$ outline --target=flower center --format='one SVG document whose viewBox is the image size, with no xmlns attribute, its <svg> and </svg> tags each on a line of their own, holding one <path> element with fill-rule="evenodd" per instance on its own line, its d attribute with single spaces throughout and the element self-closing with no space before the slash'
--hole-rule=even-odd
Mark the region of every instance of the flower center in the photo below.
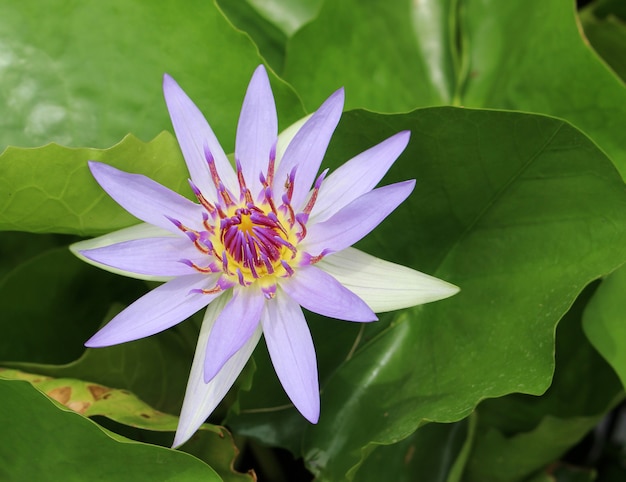
<svg viewBox="0 0 626 482">
<path fill-rule="evenodd" d="M 309 200 L 302 212 L 295 214 L 291 204 L 295 171 L 290 174 L 285 182 L 285 192 L 282 196 L 280 205 L 274 201 L 272 190 L 274 167 L 274 152 L 271 153 L 266 178 L 261 174 L 260 179 L 262 186 L 258 201 L 254 202 L 252 194 L 246 185 L 240 165 L 237 161 L 237 172 L 240 193 L 236 203 L 234 195 L 226 189 L 218 175 L 212 155 L 206 150 L 206 157 L 210 173 L 217 192 L 219 202 L 213 203 L 207 200 L 199 189 L 190 181 L 191 188 L 205 211 L 203 215 L 204 231 L 196 231 L 185 226 L 177 220 L 171 220 L 180 230 L 184 232 L 198 250 L 207 255 L 207 266 L 200 266 L 190 260 L 180 260 L 199 272 L 207 274 L 222 273 L 214 289 L 200 291 L 206 293 L 214 293 L 238 284 L 245 287 L 257 282 L 269 298 L 274 296 L 278 279 L 292 276 L 304 255 L 296 247 L 306 235 L 306 222 L 315 202 L 325 171 L 317 180 Z"/>
<path fill-rule="evenodd" d="M 223 247 L 222 258 L 226 257 L 226 262 L 222 259 L 223 271 L 227 274 L 236 273 L 239 279 L 240 272 L 244 281 L 248 283 L 269 276 L 290 276 L 290 268 L 289 263 L 296 257 L 297 251 L 294 245 L 297 241 L 291 233 L 292 226 L 287 221 L 279 212 L 273 213 L 268 206 L 257 206 L 253 204 L 245 207 L 235 208 L 230 216 L 221 219 L 219 233 L 215 233 L 213 245 Z M 284 266 L 283 261 L 287 263 L 287 267 Z"/>
<path fill-rule="evenodd" d="M 274 262 L 280 259 L 281 251 L 284 245 L 284 229 L 278 222 L 271 219 L 260 209 L 255 206 L 251 209 L 247 208 L 240 208 L 236 210 L 234 216 L 222 220 L 220 238 L 227 252 L 234 260 L 248 267 L 253 266 L 261 267 L 269 262 Z"/>
</svg>

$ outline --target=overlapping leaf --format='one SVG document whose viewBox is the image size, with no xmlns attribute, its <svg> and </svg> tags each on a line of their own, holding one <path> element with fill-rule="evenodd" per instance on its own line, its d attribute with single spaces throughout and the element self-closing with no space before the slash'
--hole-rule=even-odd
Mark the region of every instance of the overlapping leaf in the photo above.
<svg viewBox="0 0 626 482">
<path fill-rule="evenodd" d="M 584 29 L 584 33 L 594 49 L 621 78 L 626 82 L 626 8 L 624 3 L 617 0 L 602 0 L 593 2 L 584 9 L 580 14 L 581 23 Z"/>
<path fill-rule="evenodd" d="M 318 16 L 288 40 L 284 77 L 295 86 L 309 109 L 315 108 L 329 92 L 344 84 L 347 90 L 347 106 L 387 112 L 401 112 L 424 106 L 447 104 L 517 110 L 549 114 L 567 119 L 594 139 L 609 155 L 626 178 L 626 160 L 621 141 L 622 126 L 626 124 L 626 88 L 617 76 L 609 70 L 584 41 L 577 27 L 573 2 L 569 0 L 518 2 L 451 0 L 426 0 L 418 2 L 395 0 L 383 4 L 351 0 L 342 2 L 326 2 Z"/>
<path fill-rule="evenodd" d="M 622 384 L 626 388 L 626 267 L 622 267 L 604 279 L 585 310 L 583 321 L 585 332 L 591 343 L 613 368 L 619 377 Z"/>
<path fill-rule="evenodd" d="M 98 415 L 105 416 L 126 425 L 149 430 L 175 432 L 178 418 L 156 410 L 128 391 L 116 389 L 91 382 L 82 380 L 63 378 L 53 378 L 0 367 L 0 377 L 8 379 L 28 381 L 41 391 L 61 404 L 82 415 L 89 417 Z M 215 426 L 214 431 L 219 434 L 219 429 Z"/>
<path fill-rule="evenodd" d="M 35 387 L 62 405 L 86 417 L 103 416 L 121 424 L 152 432 L 171 432 L 164 438 L 170 443 L 179 419 L 172 415 L 158 411 L 126 390 L 121 390 L 82 380 L 63 378 L 53 378 L 0 367 L 0 379 L 28 381 Z M 206 424 L 201 427 L 200 431 L 183 449 L 210 464 L 228 482 L 253 480 L 250 476 L 233 471 L 232 464 L 237 452 L 230 435 L 223 427 Z"/>
<path fill-rule="evenodd" d="M 375 482 L 383 480 L 392 480 L 396 482 L 412 482 L 416 480 L 455 482 L 460 482 L 470 452 L 474 434 L 475 419 L 471 417 L 460 422 L 453 424 L 428 424 L 417 430 L 414 434 L 397 444 L 378 447 L 367 459 L 356 474 L 355 479 L 364 482 Z"/>
<path fill-rule="evenodd" d="M 426 420 L 449 421 L 464 419 L 481 399 L 516 392 L 540 394 L 550 385 L 553 367 L 554 327 L 584 286 L 590 281 L 613 270 L 626 259 L 626 192 L 620 177 L 606 157 L 576 129 L 559 120 L 532 115 L 447 108 L 433 108 L 395 117 L 356 112 L 345 114 L 328 157 L 338 163 L 377 140 L 405 128 L 414 133 L 407 151 L 393 168 L 388 181 L 414 176 L 418 181 L 415 194 L 359 246 L 368 252 L 436 275 L 459 285 L 463 291 L 453 298 L 400 313 L 387 329 L 360 346 L 352 358 L 340 365 L 323 387 L 321 423 L 306 429 L 303 452 L 311 469 L 323 480 L 338 480 L 353 472 L 374 444 L 389 444 L 405 438 Z M 268 433 L 266 414 L 260 414 L 256 432 L 248 415 L 245 432 L 262 438 L 271 432 L 273 443 L 281 443 L 280 434 L 289 434 L 293 418 L 283 417 L 284 422 Z M 314 337 L 319 346 L 332 336 L 334 321 L 327 320 L 322 337 Z M 242 408 L 254 409 L 254 389 Z M 348 352 L 353 336 L 343 348 Z M 294 441 L 282 440 L 285 445 L 292 446 Z"/>
<path fill-rule="evenodd" d="M 310 316 L 323 383 L 321 424 L 310 427 L 289 404 L 265 355 L 257 353 L 259 369 L 251 391 L 240 396 L 240 413 L 228 419 L 239 432 L 303 455 L 322 481 L 393 476 L 398 480 L 420 472 L 457 481 L 471 444 L 479 448 L 470 466 L 473 476 L 498 473 L 489 463 L 498 449 L 504 450 L 502 420 L 489 419 L 491 439 L 482 431 L 476 440 L 447 437 L 465 421 L 450 426 L 423 423 L 462 420 L 481 399 L 516 392 L 539 394 L 551 384 L 554 327 L 586 283 L 619 267 L 626 259 L 626 207 L 624 187 L 605 156 L 586 137 L 565 122 L 540 116 L 450 109 L 432 109 L 388 117 L 358 112 L 347 113 L 328 154 L 333 166 L 400 129 L 413 130 L 410 148 L 387 179 L 418 178 L 416 191 L 409 202 L 359 246 L 372 253 L 442 277 L 460 285 L 463 292 L 451 300 L 382 317 L 381 322 L 365 327 Z M 403 113 L 419 106 L 447 104 L 541 112 L 567 119 L 597 143 L 626 177 L 626 161 L 621 138 L 626 116 L 624 84 L 583 41 L 571 0 L 516 2 L 480 0 L 357 2 L 313 1 L 218 1 L 234 27 L 211 2 L 174 2 L 48 0 L 44 16 L 40 1 L 2 2 L 0 21 L 0 151 L 7 144 L 33 146 L 55 141 L 71 145 L 109 146 L 131 131 L 145 140 L 170 127 L 160 90 L 161 73 L 169 71 L 201 106 L 227 150 L 232 150 L 237 116 L 249 74 L 262 58 L 294 85 L 310 111 L 336 88 L 346 86 L 348 106 Z M 186 340 L 184 326 L 147 340 L 86 353 L 72 362 L 113 302 L 128 303 L 145 288 L 73 263 L 66 252 L 31 254 L 59 245 L 60 238 L 32 238 L 13 233 L 2 245 L 2 331 L 0 357 L 23 361 L 22 369 L 131 389 L 155 407 L 177 411 L 196 329 Z M 187 195 L 186 171 L 173 136 L 163 133 L 148 144 L 130 136 L 109 150 L 69 149 L 55 145 L 29 150 L 10 148 L 0 156 L 0 229 L 94 235 L 136 222 L 103 194 L 86 169 L 86 160 L 95 158 L 129 171 L 141 172 Z M 550 405 L 549 391 L 540 407 L 517 428 L 505 475 L 529 473 L 525 450 L 538 440 L 565 448 L 608 408 L 608 404 L 575 413 Z M 623 380 L 626 376 L 620 354 L 623 268 L 602 282 L 585 315 L 586 334 Z M 623 61 L 623 26 L 614 16 L 617 1 L 605 0 L 588 9 L 582 20 L 592 44 L 619 75 Z M 302 114 L 297 98 L 288 85 L 272 78 L 283 127 Z M 77 464 L 85 460 L 72 444 L 87 440 L 72 421 L 68 437 L 45 461 L 68 455 Z M 591 480 L 591 473 L 559 469 L 537 475 L 537 480 Z M 436 459 L 438 447 L 452 447 L 457 464 Z M 433 436 L 442 442 L 411 456 L 410 449 Z M 3 445 L 0 455 L 20 453 L 25 461 L 28 447 Z M 45 418 L 58 416 L 41 410 L 36 398 L 19 399 Z M 205 461 L 212 450 L 200 436 L 196 453 Z M 586 362 L 579 359 L 566 370 L 571 377 L 580 374 Z M 103 446 L 101 453 L 123 464 L 127 460 Z M 519 396 L 518 414 L 534 406 Z M 572 351 L 583 345 L 569 338 L 563 340 Z M 41 427 L 35 422 L 27 433 L 30 441 Z M 182 479 L 186 476 L 187 462 L 177 461 Z M 581 392 L 571 397 L 582 403 L 591 399 Z M 433 467 L 420 464 L 431 450 Z M 37 465 L 32 465 L 29 480 L 37 480 Z M 379 459 L 394 460 L 384 468 Z"/>
<path fill-rule="evenodd" d="M 222 480 L 210 467 L 186 453 L 131 441 L 104 431 L 94 423 L 68 409 L 63 410 L 25 381 L 7 380 L 0 379 L 0 397 L 4 407 L 0 414 L 0 423 L 3 428 L 3 436 L 0 441 L 0 479 L 21 481 L 32 480 L 58 480 L 82 482 L 86 480 L 106 479 L 120 481 L 150 480 L 155 481 L 195 481 L 202 480 L 218 482 Z"/>
<path fill-rule="evenodd" d="M 176 141 L 171 134 L 164 132 L 147 144 L 132 136 L 128 136 L 122 141 L 109 149 L 69 148 L 53 144 L 34 149 L 8 148 L 0 157 L 0 192 L 4 193 L 0 201 L 0 230 L 68 233 L 93 236 L 138 223 L 137 219 L 120 208 L 98 185 L 89 171 L 86 161 L 97 160 L 127 171 L 148 175 L 170 188 L 190 194 L 186 180 L 189 176 Z"/>
<path fill-rule="evenodd" d="M 503 2 L 489 0 L 481 2 L 468 2 L 461 24 L 468 53 L 469 73 L 462 92 L 463 105 L 475 107 L 483 106 L 545 113 L 566 119 L 585 132 L 608 154 L 626 179 L 626 157 L 621 140 L 622 127 L 626 122 L 626 86 L 595 54 L 583 40 L 576 22 L 574 4 L 570 0 L 519 2 Z"/>
<path fill-rule="evenodd" d="M 359 107 L 388 112 L 407 111 L 419 106 L 446 104 L 451 102 L 456 88 L 454 42 L 454 6 L 451 0 L 444 1 L 430 0 L 415 2 L 396 0 L 384 3 L 349 0 L 340 2 L 325 2 L 318 16 L 293 35 L 287 45 L 287 53 L 283 75 L 299 92 L 308 109 L 315 109 L 330 92 L 344 85 L 347 92 L 346 104 L 348 108 Z"/>
<path fill-rule="evenodd" d="M 54 141 L 65 145 L 103 147 L 109 146 L 131 132 L 143 139 L 151 139 L 170 125 L 161 91 L 161 79 L 165 72 L 175 77 L 208 116 L 212 126 L 228 151 L 232 151 L 237 117 L 250 74 L 261 61 L 256 47 L 245 34 L 234 29 L 212 2 L 203 0 L 147 2 L 139 0 L 88 1 L 66 0 L 28 0 L 20 2 L 2 0 L 0 22 L 0 152 L 8 145 L 37 146 Z M 302 115 L 298 100 L 285 84 L 274 78 L 274 91 L 282 116 L 280 120 L 285 127 Z"/>
<path fill-rule="evenodd" d="M 68 363 L 82 354 L 84 342 L 102 321 L 108 309 L 108 305 L 114 301 L 128 302 L 141 291 L 140 286 L 125 279 L 117 278 L 87 267 L 73 256 L 65 246 L 46 251 L 20 264 L 0 279 L 0 309 L 2 313 L 0 344 L 0 361 L 26 361 L 37 363 Z"/>
<path fill-rule="evenodd" d="M 542 397 L 532 397 L 525 395 L 514 395 L 485 401 L 478 408 L 478 422 L 477 435 L 466 473 L 466 480 L 481 482 L 485 480 L 512 482 L 522 480 L 539 470 L 550 466 L 586 435 L 624 396 L 621 385 L 610 366 L 602 359 L 585 338 L 581 324 L 582 313 L 595 287 L 585 290 L 559 324 L 556 339 L 556 370 L 551 386 Z"/>
</svg>

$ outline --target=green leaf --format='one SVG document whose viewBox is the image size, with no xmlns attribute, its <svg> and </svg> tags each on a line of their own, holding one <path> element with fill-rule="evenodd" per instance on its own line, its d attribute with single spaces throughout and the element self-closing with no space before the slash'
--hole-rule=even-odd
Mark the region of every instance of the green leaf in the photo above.
<svg viewBox="0 0 626 482">
<path fill-rule="evenodd" d="M 332 457 L 337 453 L 351 453 L 372 443 L 390 443 L 406 436 L 423 420 L 452 421 L 465 417 L 480 399 L 515 392 L 540 394 L 549 386 L 553 368 L 552 356 L 554 327 L 587 282 L 613 270 L 626 260 L 626 188 L 606 156 L 578 131 L 560 120 L 529 115 L 447 108 L 422 110 L 405 116 L 380 116 L 359 112 L 347 117 L 336 135 L 347 145 L 361 145 L 366 134 L 384 136 L 407 127 L 415 134 L 410 145 L 395 167 L 393 178 L 417 177 L 417 191 L 360 247 L 382 257 L 413 266 L 459 285 L 462 291 L 453 298 L 402 312 L 389 330 L 354 355 L 325 386 L 320 424 L 307 430 L 304 449 L 310 465 L 332 479 L 344 473 L 359 457 Z M 331 158 L 344 159 L 346 150 L 336 145 Z M 337 431 L 346 434 L 340 441 L 326 441 Z M 417 229 L 403 230 L 408 223 Z"/>
<path fill-rule="evenodd" d="M 225 422 L 237 434 L 259 438 L 267 445 L 280 446 L 296 454 L 300 453 L 302 434 L 308 423 L 295 408 L 286 395 L 277 377 L 264 342 L 261 342 L 254 353 L 255 367 L 254 380 L 262 380 L 262 383 L 256 383 L 238 393 L 238 402 L 231 410 Z M 305 315 L 314 340 L 324 340 L 316 345 L 316 351 L 320 383 L 322 387 L 338 366 L 353 356 L 355 350 L 362 344 L 367 342 L 380 331 L 386 327 L 391 317 L 386 314 L 379 315 L 380 321 L 374 324 L 360 324 L 340 322 L 328 319 L 305 310 Z"/>
<path fill-rule="evenodd" d="M 271 66 L 273 70 L 280 73 L 284 69 L 287 41 L 296 31 L 315 17 L 321 8 L 322 0 L 216 0 L 218 5 L 230 21 L 238 28 L 251 37 L 263 57 Z"/>
<path fill-rule="evenodd" d="M 391 112 L 406 111 L 418 106 L 451 103 L 456 86 L 454 43 L 454 8 L 451 1 L 427 0 L 416 2 L 408 0 L 392 0 L 384 3 L 355 0 L 345 0 L 340 2 L 326 1 L 316 18 L 300 30 L 289 40 L 285 68 L 282 76 L 293 85 L 300 94 L 308 110 L 314 110 L 333 91 L 342 86 L 346 88 L 346 108 L 361 107 L 374 110 Z"/>
<path fill-rule="evenodd" d="M 324 0 L 247 0 L 247 2 L 262 16 L 282 30 L 287 36 L 291 36 L 304 25 L 316 17 Z"/>
<path fill-rule="evenodd" d="M 3 436 L 0 441 L 0 479 L 18 481 L 48 480 L 81 481 L 103 479 L 121 481 L 149 480 L 154 481 L 219 481 L 223 480 L 210 467 L 186 453 L 135 442 L 122 441 L 120 437 L 113 438 L 91 421 L 67 409 L 60 407 L 26 382 L 0 379 L 0 397 L 4 407 L 0 414 L 0 424 L 3 428 Z"/>
<path fill-rule="evenodd" d="M 590 12 L 599 19 L 603 20 L 608 17 L 613 16 L 626 22 L 626 4 L 621 0 L 593 0 L 583 8 L 581 14 L 585 15 Z"/>
<path fill-rule="evenodd" d="M 591 482 L 595 481 L 597 475 L 595 471 L 591 469 L 580 468 L 568 465 L 560 465 L 555 467 L 551 467 L 533 477 L 526 480 L 526 482 Z M 610 479 L 614 482 L 617 482 L 622 479 Z M 609 479 L 603 478 L 603 482 L 609 482 Z"/>
<path fill-rule="evenodd" d="M 65 237 L 52 234 L 34 235 L 29 233 L 15 232 L 4 232 L 0 234 L 0 279 L 3 279 L 6 275 L 25 261 L 44 251 L 68 244 L 73 240 Z"/>
<path fill-rule="evenodd" d="M 258 14 L 258 12 L 248 1 L 242 0 L 217 0 L 217 3 L 230 22 L 240 30 L 246 33 L 254 41 L 265 61 L 271 66 L 273 70 L 280 72 L 283 67 L 285 53 L 286 35 L 269 20 Z"/>
<path fill-rule="evenodd" d="M 53 378 L 6 368 L 0 368 L 0 376 L 7 379 L 22 380 L 27 381 L 54 400 L 74 411 L 88 417 L 100 415 L 122 424 L 153 431 L 175 431 L 178 423 L 178 418 L 154 409 L 129 391 L 112 388 L 89 381 L 66 378 Z M 206 426 L 216 433 L 221 433 L 218 427 L 212 426 Z"/>
<path fill-rule="evenodd" d="M 117 346 L 86 350 L 79 359 L 63 365 L 49 364 L 65 360 L 82 352 L 84 341 L 95 332 L 100 322 L 99 312 L 115 299 L 124 300 L 138 296 L 144 283 L 118 277 L 86 265 L 73 256 L 64 247 L 42 254 L 19 266 L 4 281 L 0 306 L 9 317 L 3 329 L 5 335 L 0 343 L 2 358 L 26 360 L 31 362 L 3 362 L 7 366 L 37 373 L 38 386 L 52 397 L 87 416 L 103 415 L 117 422 L 152 431 L 161 430 L 171 432 L 160 437 L 136 431 L 127 434 L 139 440 L 152 440 L 156 443 L 170 445 L 179 418 L 161 412 L 177 414 L 180 408 L 193 352 L 188 339 L 197 337 L 197 329 L 192 322 L 187 322 L 156 336 Z M 232 461 L 238 452 L 229 433 L 216 426 L 207 425 L 182 448 L 208 463 L 227 481 L 250 480 L 248 476 L 232 471 Z M 46 290 L 46 297 L 40 297 L 38 303 L 30 303 L 33 276 L 40 284 L 54 286 Z M 118 306 L 105 317 L 110 318 L 120 310 Z M 88 291 L 78 290 L 77 286 L 88 287 Z M 21 322 L 13 322 L 19 314 Z M 139 395 L 148 405 L 134 395 Z"/>
<path fill-rule="evenodd" d="M 111 274 L 85 264 L 70 253 L 68 247 L 64 246 L 46 251 L 22 263 L 0 279 L 0 308 L 3 312 L 0 342 L 0 359 L 3 365 L 56 378 L 71 378 L 89 380 L 102 385 L 130 390 L 152 405 L 162 410 L 177 413 L 180 407 L 197 335 L 197 328 L 189 321 L 157 336 L 117 346 L 85 350 L 83 343 L 95 333 L 104 320 L 110 319 L 122 309 L 120 303 L 128 304 L 146 292 L 145 283 Z M 108 307 L 114 304 L 116 308 L 107 313 Z M 193 331 L 188 338 L 185 331 Z"/>
<path fill-rule="evenodd" d="M 178 413 L 180 409 L 193 353 L 193 348 L 188 346 L 181 334 L 184 327 L 180 325 L 155 336 L 119 345 L 94 349 L 84 349 L 83 344 L 87 336 L 74 345 L 77 349 L 84 350 L 80 358 L 65 364 L 58 364 L 8 361 L 2 362 L 5 366 L 50 377 L 88 380 L 101 385 L 128 390 L 158 409 L 172 413 Z M 74 348 L 69 341 L 73 339 L 72 328 L 68 328 L 60 334 L 66 341 L 62 349 Z M 14 341 L 27 338 L 28 332 L 24 326 L 13 337 Z M 104 318 L 108 320 L 121 309 L 119 305 Z M 90 337 L 98 328 L 94 328 L 89 334 Z M 26 358 L 32 361 L 32 355 Z"/>
<path fill-rule="evenodd" d="M 626 152 L 623 148 L 622 134 L 626 119 L 626 86 L 614 73 L 608 69 L 581 37 L 573 2 L 568 0 L 517 2 L 504 2 L 497 0 L 486 0 L 481 2 L 465 1 L 461 16 L 460 25 L 467 51 L 468 73 L 461 93 L 463 105 L 470 107 L 486 107 L 545 113 L 566 119 L 589 135 L 608 155 L 626 179 Z"/>
<path fill-rule="evenodd" d="M 71 146 L 109 146 L 130 132 L 143 139 L 151 139 L 170 125 L 161 90 L 162 73 L 170 73 L 205 113 L 227 152 L 232 151 L 237 118 L 247 84 L 254 69 L 262 60 L 255 45 L 246 34 L 236 31 L 211 1 L 189 0 L 183 5 L 175 0 L 148 2 L 140 0 L 114 0 L 103 2 L 96 0 L 47 0 L 44 5 L 38 0 L 13 1 L 1 0 L 0 37 L 2 65 L 0 80 L 0 109 L 2 113 L 0 151 L 7 145 L 36 146 L 52 141 Z M 273 87 L 284 128 L 303 115 L 299 102 L 289 87 L 273 76 Z M 99 27 L 94 29 L 94 18 Z"/>
<path fill-rule="evenodd" d="M 347 87 L 346 107 L 388 112 L 403 112 L 419 107 L 448 104 L 543 113 L 566 119 L 589 135 L 612 159 L 626 179 L 626 155 L 623 148 L 622 131 L 626 121 L 626 89 L 623 83 L 597 56 L 580 35 L 573 2 L 568 0 L 517 2 L 452 0 L 394 1 L 382 3 L 348 0 L 340 2 L 325 2 L 319 16 L 289 39 L 283 77 L 297 89 L 308 109 L 314 109 L 334 90 L 341 86 Z"/>
<path fill-rule="evenodd" d="M 2 314 L 0 345 L 0 360 L 25 361 L 40 363 L 66 363 L 79 357 L 84 349 L 83 344 L 95 331 L 106 313 L 107 305 L 114 300 L 127 301 L 140 292 L 137 282 L 113 276 L 90 267 L 73 256 L 65 246 L 46 251 L 17 266 L 0 279 L 0 310 Z"/>
<path fill-rule="evenodd" d="M 501 481 L 511 482 L 520 481 L 538 468 L 559 457 L 572 445 L 572 441 L 578 441 L 601 419 L 597 417 L 581 417 L 567 420 L 547 415 L 534 430 L 511 437 L 506 437 L 496 430 L 488 430 L 482 437 L 476 448 L 475 459 L 475 464 L 470 466 L 470 472 L 466 479 L 470 482 L 481 482 L 488 480 L 496 482 Z"/>
<path fill-rule="evenodd" d="M 187 442 L 183 445 L 180 449 L 204 461 L 212 467 L 220 476 L 226 482 L 258 482 L 253 469 L 250 469 L 245 473 L 238 472 L 234 467 L 235 460 L 239 454 L 239 449 L 235 444 L 232 436 L 229 431 L 222 427 L 218 427 L 221 432 L 217 434 L 211 431 L 201 429 Z"/>
<path fill-rule="evenodd" d="M 414 133 L 411 142 L 382 184 L 413 177 L 418 180 L 414 194 L 358 246 L 368 253 L 427 272 L 461 286 L 461 292 L 450 299 L 396 313 L 390 324 L 383 323 L 383 333 L 370 334 L 377 324 L 365 327 L 364 340 L 346 361 L 358 329 L 342 341 L 342 360 L 322 385 L 321 421 L 315 426 L 305 424 L 301 451 L 310 469 L 322 480 L 340 480 L 354 471 L 374 445 L 397 443 L 426 421 L 451 422 L 465 418 L 482 399 L 518 392 L 540 395 L 551 384 L 555 325 L 587 283 L 619 267 L 626 259 L 626 189 L 612 163 L 589 139 L 564 121 L 528 114 L 434 107 L 403 115 L 380 115 L 359 111 L 345 113 L 327 155 L 331 169 L 383 138 L 406 128 Z M 268 422 L 268 413 L 257 414 L 256 425 L 248 416 L 246 433 L 275 443 L 285 434 L 285 445 L 293 446 L 294 421 L 290 416 Z M 326 319 L 320 336 L 314 332 L 314 342 L 319 348 L 333 339 L 340 322 Z M 263 396 L 266 378 L 254 385 L 248 397 Z"/>
<path fill-rule="evenodd" d="M 484 480 L 508 482 L 519 481 L 544 467 L 553 465 L 566 451 L 578 443 L 624 396 L 620 383 L 610 366 L 601 358 L 584 336 L 581 321 L 583 310 L 589 299 L 593 290 L 587 288 L 559 324 L 556 336 L 556 367 L 552 385 L 540 398 L 517 394 L 485 401 L 478 407 L 478 422 L 477 435 L 466 475 L 467 482 Z"/>
<path fill-rule="evenodd" d="M 580 18 L 584 33 L 593 48 L 607 63 L 623 81 L 626 80 L 626 9 L 623 2 L 618 3 L 614 2 L 611 9 L 602 9 L 603 5 L 595 2 L 585 8 L 580 14 Z M 623 17 L 619 18 L 619 8 L 621 8 Z M 609 2 L 604 2 L 604 6 L 608 7 Z"/>
<path fill-rule="evenodd" d="M 144 174 L 174 190 L 191 193 L 186 180 L 189 176 L 176 141 L 171 134 L 163 132 L 149 143 L 145 143 L 132 136 L 127 136 L 123 141 L 108 149 L 67 148 L 54 144 L 32 149 L 8 148 L 0 157 L 0 229 L 36 232 L 52 232 L 85 235 L 97 235 L 140 222 L 114 202 L 95 181 L 88 168 L 87 161 L 96 160 L 129 172 Z"/>
<path fill-rule="evenodd" d="M 118 423 L 148 431 L 175 432 L 179 418 L 156 410 L 126 390 L 115 389 L 88 381 L 64 378 L 53 378 L 0 367 L 0 378 L 28 381 L 36 388 L 62 405 L 86 417 L 103 416 Z M 251 480 L 250 476 L 233 471 L 232 464 L 238 452 L 229 433 L 222 427 L 208 424 L 204 424 L 193 438 L 181 448 L 184 451 L 192 454 L 211 465 L 226 481 Z M 165 443 L 170 444 L 173 437 L 171 433 Z M 143 440 L 151 437 L 143 435 Z"/>
<path fill-rule="evenodd" d="M 591 343 L 613 368 L 626 388 L 626 266 L 623 266 L 604 279 L 587 306 L 583 318 L 583 325 L 585 333 Z"/>
<path fill-rule="evenodd" d="M 419 428 L 415 433 L 397 444 L 377 447 L 355 474 L 355 479 L 361 482 L 391 480 L 395 482 L 412 482 L 417 480 L 434 481 L 459 482 L 471 447 L 474 429 L 474 416 L 453 424 L 437 424 L 431 423 Z"/>
</svg>

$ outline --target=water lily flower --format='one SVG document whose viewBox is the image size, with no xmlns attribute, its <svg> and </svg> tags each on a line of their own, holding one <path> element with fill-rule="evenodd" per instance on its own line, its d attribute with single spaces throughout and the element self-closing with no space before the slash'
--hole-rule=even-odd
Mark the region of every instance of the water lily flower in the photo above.
<svg viewBox="0 0 626 482">
<path fill-rule="evenodd" d="M 233 167 L 201 112 L 171 77 L 164 75 L 163 90 L 173 126 L 191 177 L 189 183 L 197 201 L 191 201 L 142 175 L 127 173 L 98 162 L 88 163 L 93 175 L 102 188 L 125 209 L 144 223 L 71 246 L 73 251 L 82 258 L 105 269 L 137 278 L 166 281 L 122 311 L 85 343 L 89 347 L 104 347 L 160 333 L 207 306 L 197 345 L 174 445 L 180 446 L 199 428 L 227 393 L 248 360 L 263 333 L 273 365 L 290 400 L 306 419 L 316 424 L 321 410 L 315 349 L 301 306 L 324 316 L 356 322 L 376 321 L 375 312 L 389 311 L 446 298 L 457 292 L 458 287 L 411 269 L 379 259 L 350 247 L 370 232 L 414 190 L 414 179 L 373 189 L 409 143 L 409 132 L 401 132 L 360 154 L 329 175 L 317 173 L 343 109 L 344 91 L 338 89 L 305 122 L 278 138 L 276 108 L 265 67 L 259 66 L 254 73 L 244 99 L 237 129 Z"/>
</svg>

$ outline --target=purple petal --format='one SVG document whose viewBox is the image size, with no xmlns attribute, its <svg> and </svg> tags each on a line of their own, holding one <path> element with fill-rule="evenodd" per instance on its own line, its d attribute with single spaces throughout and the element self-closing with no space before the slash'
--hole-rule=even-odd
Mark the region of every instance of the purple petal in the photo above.
<svg viewBox="0 0 626 482">
<path fill-rule="evenodd" d="M 322 184 L 316 203 L 309 218 L 318 223 L 328 219 L 342 208 L 360 196 L 370 191 L 376 186 L 408 144 L 410 136 L 410 131 L 402 131 L 356 156 L 333 172 Z"/>
<path fill-rule="evenodd" d="M 115 317 L 104 327 L 84 344 L 89 347 L 100 347 L 118 344 L 146 337 L 160 332 L 184 320 L 207 305 L 222 293 L 210 294 L 191 293 L 192 289 L 213 288 L 219 277 L 218 275 L 208 276 L 199 274 L 176 278 L 156 288 L 137 300 Z"/>
<path fill-rule="evenodd" d="M 278 293 L 274 299 L 267 302 L 261 319 L 267 347 L 275 370 L 287 394 L 295 406 L 306 419 L 313 423 L 317 423 L 320 411 L 319 386 L 315 350 L 309 329 L 301 309 L 296 303 L 283 293 Z"/>
<path fill-rule="evenodd" d="M 316 255 L 325 250 L 336 252 L 351 246 L 370 232 L 379 224 L 401 203 L 405 200 L 412 191 L 415 185 L 415 180 L 409 180 L 375 189 L 361 196 L 346 206 L 329 219 L 321 223 L 311 225 L 309 228 L 301 248 L 312 255 Z"/>
<path fill-rule="evenodd" d="M 146 222 L 180 235 L 180 231 L 166 216 L 176 219 L 192 229 L 202 229 L 202 208 L 198 205 L 143 175 L 127 173 L 108 165 L 93 161 L 89 161 L 89 166 L 93 175 L 102 188 L 121 206 L 134 216 Z"/>
<path fill-rule="evenodd" d="M 255 71 L 248 87 L 239 119 L 236 138 L 235 157 L 241 164 L 245 180 L 255 199 L 262 186 L 258 181 L 260 173 L 266 174 L 269 162 L 270 152 L 277 138 L 278 132 L 276 109 L 272 92 L 266 70 L 262 64 Z"/>
<path fill-rule="evenodd" d="M 204 363 L 208 339 L 215 322 L 228 300 L 226 295 L 217 299 L 208 306 L 202 325 L 189 378 L 173 446 L 177 447 L 185 443 L 210 415 L 229 390 L 246 364 L 258 342 L 262 332 L 260 323 L 257 329 L 244 345 L 227 361 L 217 375 L 208 383 L 204 383 Z"/>
<path fill-rule="evenodd" d="M 100 248 L 80 251 L 80 253 L 90 260 L 107 266 L 142 275 L 161 276 L 181 276 L 193 274 L 199 273 L 188 265 L 183 263 L 180 259 L 185 259 L 194 262 L 202 268 L 213 259 L 203 253 L 199 252 L 187 238 L 169 237 L 159 237 L 127 241 Z"/>
<path fill-rule="evenodd" d="M 277 169 L 274 186 L 279 186 L 283 184 L 294 167 L 297 167 L 294 184 L 294 189 L 291 204 L 295 211 L 299 211 L 303 205 L 316 176 L 333 133 L 340 119 L 344 102 L 344 89 L 339 89 L 328 98 L 297 133 L 289 144 Z"/>
<path fill-rule="evenodd" d="M 265 299 L 261 291 L 252 287 L 240 288 L 233 289 L 233 296 L 218 317 L 208 340 L 204 369 L 204 379 L 206 383 L 210 382 L 222 368 L 227 361 L 245 344 L 255 331 L 259 323 Z"/>
<path fill-rule="evenodd" d="M 311 265 L 298 268 L 295 275 L 281 282 L 280 286 L 286 293 L 306 309 L 322 315 L 343 320 L 363 322 L 378 320 L 376 316 L 363 300 L 343 286 L 335 278 L 316 267 Z"/>
<path fill-rule="evenodd" d="M 224 185 L 232 192 L 237 192 L 238 184 L 235 173 L 215 135 L 203 115 L 174 79 L 165 73 L 163 81 L 164 96 L 177 139 L 186 162 L 191 178 L 194 183 L 211 202 L 216 202 L 218 198 L 216 189 L 209 172 L 205 155 L 205 146 L 209 149 L 215 161 L 217 171 Z"/>
</svg>

